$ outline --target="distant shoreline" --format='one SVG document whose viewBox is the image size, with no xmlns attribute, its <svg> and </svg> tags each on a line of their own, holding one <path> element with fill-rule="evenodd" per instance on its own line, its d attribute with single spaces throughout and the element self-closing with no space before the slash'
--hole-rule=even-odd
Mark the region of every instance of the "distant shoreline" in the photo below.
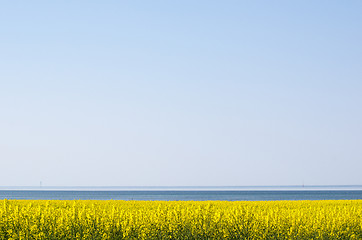
<svg viewBox="0 0 362 240">
<path fill-rule="evenodd" d="M 318 191 L 325 190 L 336 190 L 334 191 L 343 190 L 362 190 L 362 185 L 308 185 L 304 186 L 300 185 L 287 185 L 283 186 L 0 186 L 0 190 L 24 190 L 22 191 L 30 190 L 69 191 L 269 191 L 305 191 L 305 190 L 309 191 L 318 190 Z"/>
</svg>

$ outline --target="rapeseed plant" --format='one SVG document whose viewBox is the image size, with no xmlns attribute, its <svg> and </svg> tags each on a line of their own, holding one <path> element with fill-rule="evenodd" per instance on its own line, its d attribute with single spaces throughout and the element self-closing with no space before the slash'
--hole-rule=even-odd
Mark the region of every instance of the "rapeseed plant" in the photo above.
<svg viewBox="0 0 362 240">
<path fill-rule="evenodd" d="M 223 201 L 118 201 L 77 200 L 71 201 L 59 200 L 0 200 L 0 239 L 120 239 L 362 239 L 362 200 L 294 201 L 258 201 L 254 202 L 238 201 L 233 202 Z"/>
</svg>

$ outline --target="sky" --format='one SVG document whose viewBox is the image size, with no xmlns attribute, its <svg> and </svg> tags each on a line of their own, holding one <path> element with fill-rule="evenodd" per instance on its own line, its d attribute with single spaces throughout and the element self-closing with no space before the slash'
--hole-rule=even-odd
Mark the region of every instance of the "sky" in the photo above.
<svg viewBox="0 0 362 240">
<path fill-rule="evenodd" d="M 1 1 L 0 9 L 0 186 L 39 186 L 40 180 L 44 186 L 213 186 L 304 185 L 362 185 L 362 57 L 362 1 L 322 1 L 192 1 L 114 1 L 36 1 Z"/>
</svg>

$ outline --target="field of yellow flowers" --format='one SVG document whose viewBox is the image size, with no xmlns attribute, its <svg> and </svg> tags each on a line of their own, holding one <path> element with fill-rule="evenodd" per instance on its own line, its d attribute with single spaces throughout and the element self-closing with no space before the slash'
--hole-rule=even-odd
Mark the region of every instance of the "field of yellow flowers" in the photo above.
<svg viewBox="0 0 362 240">
<path fill-rule="evenodd" d="M 60 200 L 0 200 L 0 239 L 142 239 L 362 239 L 362 200 L 314 201 L 280 201 L 256 202 L 238 201 L 234 202 L 220 201 L 120 201 L 74 200 L 70 201 Z"/>
</svg>

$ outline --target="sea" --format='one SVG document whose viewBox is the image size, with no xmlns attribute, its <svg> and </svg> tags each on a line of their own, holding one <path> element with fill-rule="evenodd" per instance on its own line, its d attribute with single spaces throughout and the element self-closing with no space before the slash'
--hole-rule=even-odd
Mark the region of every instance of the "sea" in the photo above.
<svg viewBox="0 0 362 240">
<path fill-rule="evenodd" d="M 209 200 L 230 201 L 266 201 L 289 200 L 349 200 L 362 199 L 362 185 L 354 185 L 352 186 L 238 186 L 196 187 L 192 186 L 178 187 L 45 187 L 41 186 L 37 187 L 0 187 L 0 199 L 58 200 L 129 200 L 174 201 L 205 201 Z"/>
</svg>

